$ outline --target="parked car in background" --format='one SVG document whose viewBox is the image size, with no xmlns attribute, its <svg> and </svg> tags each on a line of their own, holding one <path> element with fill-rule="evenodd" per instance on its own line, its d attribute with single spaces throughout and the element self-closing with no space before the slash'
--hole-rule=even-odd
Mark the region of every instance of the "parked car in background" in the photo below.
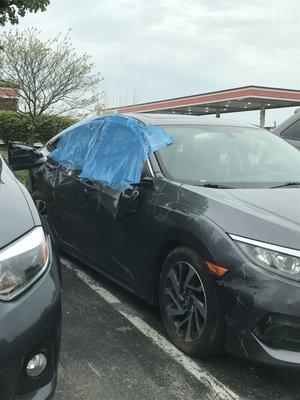
<svg viewBox="0 0 300 400">
<path fill-rule="evenodd" d="M 294 146 L 299 150 L 300 150 L 300 112 L 297 113 L 290 117 L 278 126 L 273 132 L 277 135 L 288 141 L 288 142 Z"/>
<path fill-rule="evenodd" d="M 31 196 L 26 189 L 16 178 L 0 154 L 0 327 L 0 400 L 7 400 L 46 400 L 55 393 L 57 365 L 59 353 L 61 330 L 61 292 L 60 265 L 54 244 L 46 225 L 43 225 Z"/>
<path fill-rule="evenodd" d="M 18 168 L 31 166 L 31 185 L 34 198 L 42 204 L 49 224 L 53 227 L 60 248 L 153 304 L 159 303 L 164 326 L 173 343 L 189 355 L 204 357 L 225 350 L 245 358 L 279 366 L 300 367 L 300 153 L 290 144 L 273 134 L 257 127 L 224 119 L 160 114 L 137 114 L 133 115 L 99 117 L 71 127 L 48 142 L 39 154 L 28 148 L 12 144 L 10 148 L 11 165 Z M 168 145 L 149 153 L 145 153 L 162 138 Z M 149 143 L 144 148 L 142 144 L 148 134 Z"/>
</svg>

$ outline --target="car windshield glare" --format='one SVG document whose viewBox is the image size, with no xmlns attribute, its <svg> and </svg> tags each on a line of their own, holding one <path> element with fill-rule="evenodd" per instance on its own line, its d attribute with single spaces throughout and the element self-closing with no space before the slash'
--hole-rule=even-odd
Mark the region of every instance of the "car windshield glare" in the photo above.
<svg viewBox="0 0 300 400">
<path fill-rule="evenodd" d="M 287 182 L 300 182 L 300 152 L 287 142 L 272 133 L 256 127 L 230 126 L 194 126 L 178 125 L 176 126 L 161 126 L 166 132 L 173 136 L 174 141 L 172 145 L 157 152 L 158 160 L 165 175 L 169 179 L 183 183 L 198 185 L 214 184 L 225 185 L 236 188 L 241 187 L 269 187 L 283 184 Z"/>
</svg>

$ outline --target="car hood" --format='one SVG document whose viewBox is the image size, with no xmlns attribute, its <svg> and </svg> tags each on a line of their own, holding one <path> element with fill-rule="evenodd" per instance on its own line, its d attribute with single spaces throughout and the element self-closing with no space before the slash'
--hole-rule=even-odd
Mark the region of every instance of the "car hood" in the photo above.
<svg viewBox="0 0 300 400">
<path fill-rule="evenodd" d="M 300 188 L 254 189 L 217 189 L 198 187 L 187 185 L 182 186 L 197 196 L 193 196 L 193 209 L 198 203 L 201 212 L 221 227 L 225 232 L 282 246 L 291 248 L 300 249 Z"/>
<path fill-rule="evenodd" d="M 21 185 L 17 180 L 0 155 L 0 249 L 16 239 L 34 227 L 35 221 L 31 209 L 31 205 L 27 199 Z"/>
</svg>

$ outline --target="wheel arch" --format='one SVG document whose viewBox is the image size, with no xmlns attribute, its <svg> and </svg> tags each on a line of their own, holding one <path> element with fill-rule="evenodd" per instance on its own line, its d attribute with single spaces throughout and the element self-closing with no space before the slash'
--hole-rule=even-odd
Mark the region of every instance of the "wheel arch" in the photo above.
<svg viewBox="0 0 300 400">
<path fill-rule="evenodd" d="M 162 266 L 166 258 L 171 251 L 176 248 L 182 246 L 186 246 L 190 248 L 199 253 L 202 258 L 209 261 L 213 261 L 212 257 L 204 243 L 198 238 L 190 232 L 182 230 L 177 230 L 175 231 L 170 231 L 165 235 L 166 239 L 159 249 L 155 258 L 154 263 L 154 292 L 153 301 L 156 305 L 158 303 L 159 293 L 159 282 Z"/>
</svg>

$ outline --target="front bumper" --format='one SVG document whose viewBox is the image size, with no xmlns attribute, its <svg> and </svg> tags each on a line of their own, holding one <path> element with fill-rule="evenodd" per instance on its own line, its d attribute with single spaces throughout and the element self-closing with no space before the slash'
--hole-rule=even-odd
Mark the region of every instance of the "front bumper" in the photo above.
<svg viewBox="0 0 300 400">
<path fill-rule="evenodd" d="M 43 400 L 50 399 L 54 392 L 56 384 L 56 373 L 60 346 L 61 326 L 61 285 L 59 272 L 60 266 L 58 257 L 52 252 L 50 256 L 50 265 L 44 275 L 31 287 L 24 293 L 13 301 L 7 302 L 0 302 L 0 321 L 1 325 L 0 334 L 0 400 Z M 31 379 L 26 375 L 26 366 L 30 358 L 40 352 L 46 354 L 48 361 L 46 370 L 39 378 Z"/>
<path fill-rule="evenodd" d="M 289 367 L 300 368 L 300 284 L 265 271 L 246 262 L 233 270 L 219 283 L 224 306 L 224 311 L 226 323 L 226 347 L 228 351 L 249 360 L 280 367 Z"/>
</svg>

